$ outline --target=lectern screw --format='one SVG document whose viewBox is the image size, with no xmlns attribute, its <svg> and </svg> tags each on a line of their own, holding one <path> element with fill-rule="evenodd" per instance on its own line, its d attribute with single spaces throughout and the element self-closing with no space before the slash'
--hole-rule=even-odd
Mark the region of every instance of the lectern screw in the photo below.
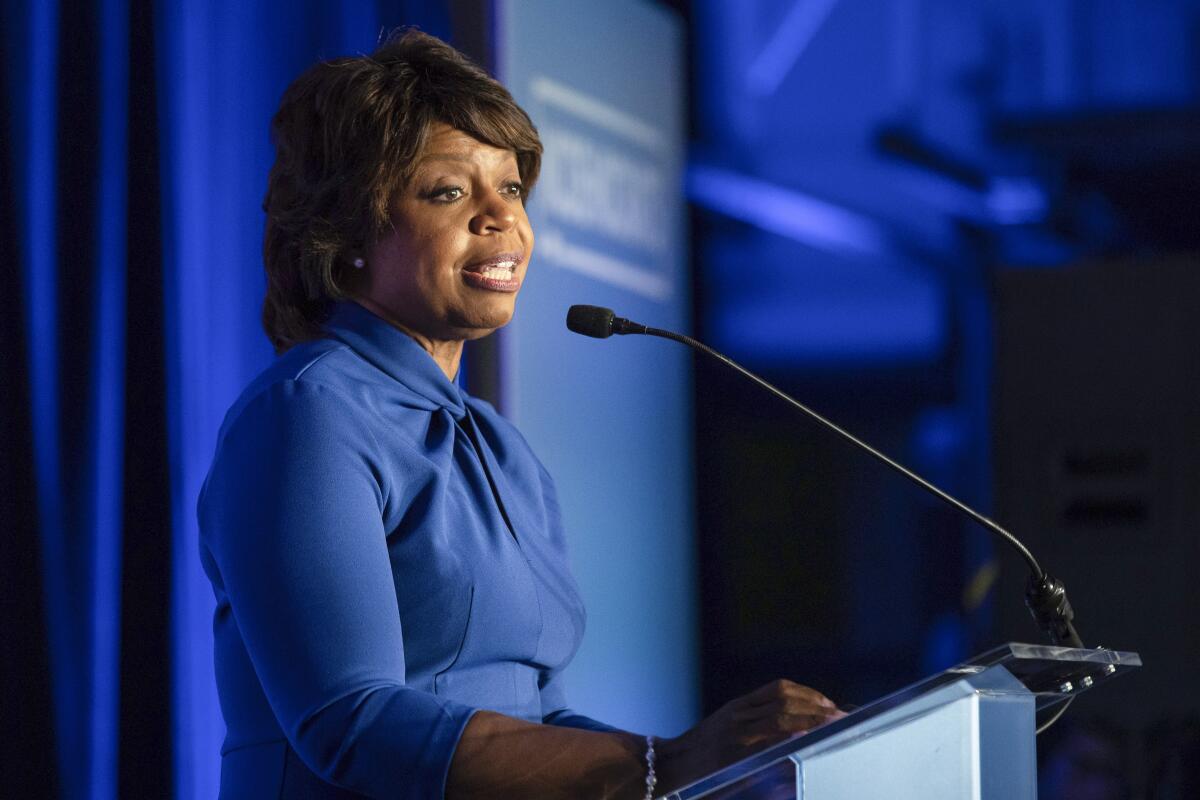
<svg viewBox="0 0 1200 800">
<path fill-rule="evenodd" d="M 1116 665 L 1112 664 L 1105 665 L 1105 673 L 1110 676 L 1116 672 Z"/>
<path fill-rule="evenodd" d="M 1064 694 L 1072 692 L 1074 688 L 1072 683 L 1069 681 L 1065 681 L 1059 686 L 1059 691 Z"/>
<path fill-rule="evenodd" d="M 1093 680 L 1091 676 L 1083 676 L 1080 680 L 1081 687 L 1084 689 L 1090 688 L 1093 684 Z"/>
</svg>

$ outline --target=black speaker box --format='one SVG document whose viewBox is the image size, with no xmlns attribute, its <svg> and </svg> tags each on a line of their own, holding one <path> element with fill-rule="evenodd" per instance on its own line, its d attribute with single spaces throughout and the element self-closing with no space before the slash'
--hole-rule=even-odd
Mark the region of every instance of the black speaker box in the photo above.
<svg viewBox="0 0 1200 800">
<path fill-rule="evenodd" d="M 1077 265 L 1067 268 L 1002 270 L 996 277 L 996 365 L 994 377 L 994 467 L 997 520 L 1024 540 L 1045 569 L 1063 580 L 1076 613 L 1077 627 L 1085 644 L 1140 652 L 1145 666 L 1080 698 L 1067 717 L 1117 726 L 1138 739 L 1156 727 L 1200 714 L 1200 255 L 1184 255 Z M 1004 639 L 1037 642 L 1037 632 L 1022 602 L 1026 569 L 1017 557 L 1003 552 L 996 600 L 997 624 Z"/>
</svg>

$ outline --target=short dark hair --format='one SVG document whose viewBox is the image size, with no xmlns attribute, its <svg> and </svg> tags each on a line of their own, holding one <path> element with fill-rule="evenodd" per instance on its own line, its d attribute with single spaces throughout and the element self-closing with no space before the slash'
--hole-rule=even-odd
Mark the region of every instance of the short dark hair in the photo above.
<svg viewBox="0 0 1200 800">
<path fill-rule="evenodd" d="M 532 190 L 540 169 L 542 146 L 532 121 L 502 85 L 457 50 L 437 38 L 414 29 L 397 29 L 371 55 L 340 58 L 318 63 L 299 76 L 285 92 L 271 125 L 276 154 L 263 207 L 267 215 L 264 248 L 267 288 L 262 317 L 265 330 L 277 353 L 320 335 L 334 302 L 346 296 L 345 285 L 351 259 L 378 240 L 388 228 L 390 200 L 407 184 L 433 124 L 444 123 L 494 147 L 514 151 L 524 190 Z"/>
</svg>

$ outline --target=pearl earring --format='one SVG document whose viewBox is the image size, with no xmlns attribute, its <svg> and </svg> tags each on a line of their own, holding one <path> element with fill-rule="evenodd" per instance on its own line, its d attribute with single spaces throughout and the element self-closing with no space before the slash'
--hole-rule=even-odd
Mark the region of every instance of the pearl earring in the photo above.
<svg viewBox="0 0 1200 800">
<path fill-rule="evenodd" d="M 362 257 L 355 257 L 352 262 L 353 266 L 357 269 L 361 269 L 365 267 L 366 263 Z"/>
</svg>

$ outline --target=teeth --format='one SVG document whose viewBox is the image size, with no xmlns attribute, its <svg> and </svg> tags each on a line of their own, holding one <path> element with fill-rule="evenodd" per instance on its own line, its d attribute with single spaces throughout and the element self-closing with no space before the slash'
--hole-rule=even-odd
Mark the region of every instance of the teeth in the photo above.
<svg viewBox="0 0 1200 800">
<path fill-rule="evenodd" d="M 513 273 L 513 267 L 511 261 L 506 265 L 500 265 L 489 267 L 481 273 L 485 278 L 499 280 L 511 280 Z"/>
</svg>

